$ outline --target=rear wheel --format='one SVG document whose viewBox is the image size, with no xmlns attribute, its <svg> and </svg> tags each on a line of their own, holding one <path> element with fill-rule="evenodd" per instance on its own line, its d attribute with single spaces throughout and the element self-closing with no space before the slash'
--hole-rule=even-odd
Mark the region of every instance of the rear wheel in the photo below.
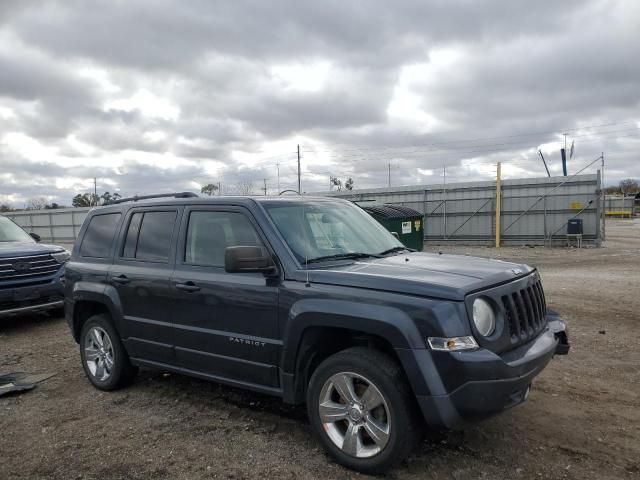
<svg viewBox="0 0 640 480">
<path fill-rule="evenodd" d="M 307 403 L 310 422 L 324 446 L 334 459 L 346 467 L 368 473 L 382 473 L 407 456 L 419 438 L 422 424 L 415 407 L 415 401 L 398 364 L 388 356 L 378 351 L 357 347 L 335 354 L 324 361 L 315 371 L 309 385 Z"/>
<path fill-rule="evenodd" d="M 131 365 L 128 355 L 121 342 L 118 333 L 112 325 L 110 317 L 102 314 L 93 316 L 86 321 L 82 329 L 80 339 L 80 349 L 83 368 L 88 378 L 95 387 L 102 390 L 113 390 L 121 387 L 130 382 L 137 372 L 137 368 Z"/>
</svg>

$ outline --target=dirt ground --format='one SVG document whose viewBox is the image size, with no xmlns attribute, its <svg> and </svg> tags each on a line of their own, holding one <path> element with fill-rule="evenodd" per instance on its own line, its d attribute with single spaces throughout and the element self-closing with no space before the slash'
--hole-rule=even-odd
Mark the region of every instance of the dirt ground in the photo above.
<svg viewBox="0 0 640 480">
<path fill-rule="evenodd" d="M 132 387 L 108 394 L 94 389 L 84 377 L 77 348 L 63 319 L 34 316 L 0 320 L 0 372 L 56 373 L 31 392 L 0 398 L 0 479 L 31 478 L 76 479 L 219 478 L 358 478 L 363 476 L 337 466 L 325 455 L 311 434 L 303 407 L 290 407 L 273 398 L 162 372 L 143 370 Z M 640 478 L 640 220 L 607 222 L 607 241 L 601 249 L 503 248 L 499 253 L 489 248 L 449 247 L 442 250 L 528 262 L 539 267 L 550 306 L 562 313 L 570 327 L 572 349 L 568 357 L 557 357 L 536 380 L 528 402 L 458 434 L 429 434 L 412 457 L 389 474 L 389 478 L 518 479 L 601 479 Z"/>
</svg>

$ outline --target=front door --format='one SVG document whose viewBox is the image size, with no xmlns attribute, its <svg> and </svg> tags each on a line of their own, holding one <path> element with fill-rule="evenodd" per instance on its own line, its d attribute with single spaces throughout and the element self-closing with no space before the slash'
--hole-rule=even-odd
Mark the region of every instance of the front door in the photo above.
<svg viewBox="0 0 640 480">
<path fill-rule="evenodd" d="M 171 323 L 170 279 L 173 267 L 175 244 L 177 237 L 177 221 L 180 208 L 163 208 L 134 209 L 126 216 L 124 236 L 115 257 L 115 261 L 110 270 L 108 282 L 116 287 L 124 316 L 123 341 L 130 355 L 135 358 L 164 363 L 173 363 L 173 333 Z"/>
<path fill-rule="evenodd" d="M 281 343 L 278 339 L 277 309 L 279 285 L 279 277 L 256 273 L 227 273 L 224 268 L 224 253 L 226 247 L 239 245 L 250 246 L 265 245 L 265 241 L 249 212 L 239 207 L 193 207 L 185 210 L 180 231 L 180 239 L 176 255 L 176 267 L 171 279 L 175 352 L 178 364 L 186 369 L 245 386 L 277 387 L 279 383 L 277 367 Z"/>
</svg>

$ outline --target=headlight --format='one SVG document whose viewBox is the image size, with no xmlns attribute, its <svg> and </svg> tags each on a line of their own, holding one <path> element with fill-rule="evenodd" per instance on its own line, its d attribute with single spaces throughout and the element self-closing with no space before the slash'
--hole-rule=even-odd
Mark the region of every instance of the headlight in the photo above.
<svg viewBox="0 0 640 480">
<path fill-rule="evenodd" d="M 64 250 L 60 252 L 51 253 L 51 255 L 57 262 L 61 264 L 67 262 L 70 258 L 71 254 L 68 250 Z"/>
<path fill-rule="evenodd" d="M 496 323 L 494 310 L 490 304 L 485 299 L 479 298 L 473 302 L 473 320 L 477 330 L 481 335 L 486 337 L 491 335 L 494 332 Z"/>
</svg>

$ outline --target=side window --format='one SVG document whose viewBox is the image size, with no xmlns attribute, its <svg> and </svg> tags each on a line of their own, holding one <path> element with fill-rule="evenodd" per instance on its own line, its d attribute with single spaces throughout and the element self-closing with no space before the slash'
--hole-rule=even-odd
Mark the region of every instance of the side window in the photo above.
<svg viewBox="0 0 640 480">
<path fill-rule="evenodd" d="M 130 258 L 145 261 L 167 262 L 169 257 L 171 238 L 176 217 L 176 211 L 150 211 L 134 213 L 131 218 L 125 239 L 122 254 L 123 258 Z"/>
<path fill-rule="evenodd" d="M 192 211 L 189 216 L 184 258 L 185 263 L 193 265 L 223 267 L 224 263 L 225 249 L 231 246 L 263 246 L 255 229 L 247 217 L 241 213 L 231 212 Z"/>
<path fill-rule="evenodd" d="M 121 213 L 111 213 L 113 214 L 96 215 L 91 218 L 80 247 L 80 256 L 84 257 L 103 258 L 108 258 L 110 253 L 117 225 L 121 217 Z"/>
</svg>

